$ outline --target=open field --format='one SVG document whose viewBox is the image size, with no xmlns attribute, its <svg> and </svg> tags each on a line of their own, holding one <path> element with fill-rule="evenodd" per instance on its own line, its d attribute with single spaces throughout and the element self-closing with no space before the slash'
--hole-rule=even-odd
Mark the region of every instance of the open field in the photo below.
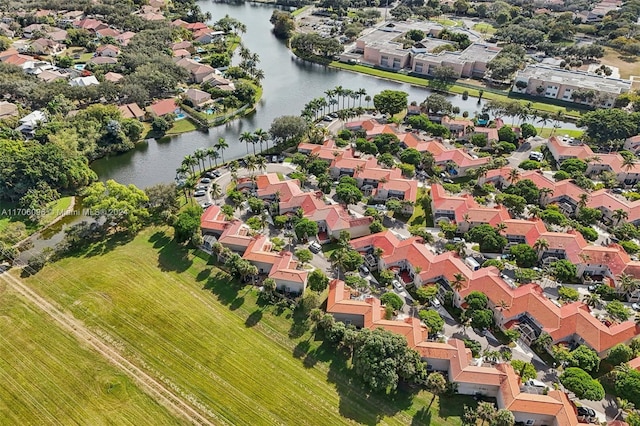
<svg viewBox="0 0 640 426">
<path fill-rule="evenodd" d="M 184 424 L 143 392 L 126 376 L 115 369 L 96 353 L 80 345 L 77 340 L 69 336 L 40 311 L 26 302 L 0 282 L 0 424 L 59 424 L 63 425 L 70 424 L 144 424 L 153 418 L 154 424 L 163 425 Z"/>
<path fill-rule="evenodd" d="M 601 59 L 601 63 L 607 65 L 618 67 L 622 78 L 627 79 L 633 75 L 640 76 L 640 58 L 636 57 L 628 61 L 623 59 L 629 57 L 609 47 L 604 47 L 605 51 L 605 56 Z"/>
<path fill-rule="evenodd" d="M 428 88 L 433 88 L 434 84 L 434 80 L 427 79 L 375 68 L 362 65 L 355 65 L 342 63 L 334 60 L 330 65 L 331 67 L 369 75 L 390 80 L 397 81 Z M 483 95 L 483 99 L 487 99 L 506 100 L 511 99 L 518 100 L 523 104 L 527 104 L 531 103 L 531 109 L 553 113 L 560 111 L 565 115 L 570 117 L 579 118 L 583 110 L 568 108 L 547 103 L 539 102 L 535 102 L 531 99 L 520 99 L 512 98 L 505 92 L 504 94 L 491 92 L 484 90 Z M 470 97 L 478 97 L 482 86 L 478 86 L 478 89 L 459 85 L 454 83 L 446 86 L 445 92 L 455 94 L 462 94 L 466 91 Z M 438 87 L 437 90 L 442 90 Z"/>
<path fill-rule="evenodd" d="M 495 33 L 496 29 L 489 23 L 478 23 L 473 26 L 473 30 L 480 32 L 482 34 L 486 34 L 491 35 Z"/>
<path fill-rule="evenodd" d="M 204 260 L 177 246 L 166 234 L 167 228 L 150 228 L 130 242 L 117 241 L 95 247 L 83 256 L 61 260 L 25 281 L 39 293 L 56 302 L 97 332 L 108 334 L 126 355 L 185 397 L 196 401 L 215 415 L 214 422 L 221 424 L 402 424 L 460 425 L 461 406 L 474 404 L 470 397 L 455 396 L 439 406 L 437 398 L 428 414 L 424 409 L 432 398 L 428 392 L 421 392 L 413 398 L 405 391 L 392 396 L 367 395 L 350 374 L 345 360 L 330 348 L 315 339 L 306 321 L 288 310 L 277 311 L 275 307 L 262 306 L 252 288 L 234 285 L 228 276 Z"/>
<path fill-rule="evenodd" d="M 555 129 L 555 133 L 553 127 L 548 127 L 542 128 L 542 131 L 540 132 L 541 126 L 538 122 L 535 125 L 538 131 L 538 135 L 546 138 L 550 137 L 552 133 L 557 136 L 562 136 L 566 135 L 576 138 L 581 136 L 584 132 L 584 130 L 576 129 Z"/>
</svg>

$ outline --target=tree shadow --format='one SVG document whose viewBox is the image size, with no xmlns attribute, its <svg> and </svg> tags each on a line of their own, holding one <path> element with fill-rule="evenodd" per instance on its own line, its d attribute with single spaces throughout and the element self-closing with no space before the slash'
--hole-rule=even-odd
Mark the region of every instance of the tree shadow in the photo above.
<svg viewBox="0 0 640 426">
<path fill-rule="evenodd" d="M 165 246 L 171 242 L 171 238 L 161 231 L 158 231 L 153 234 L 152 234 L 148 240 L 150 242 L 154 244 L 152 245 L 154 249 L 158 249 Z"/>
<path fill-rule="evenodd" d="M 84 257 L 88 257 L 101 256 L 113 250 L 118 247 L 130 243 L 135 238 L 136 234 L 125 232 L 119 232 L 107 236 L 102 240 L 94 243 L 89 246 L 86 251 L 83 252 Z"/>
<path fill-rule="evenodd" d="M 421 215 L 417 216 L 410 221 L 409 225 L 420 225 L 426 222 L 426 219 L 424 215 Z"/>
<path fill-rule="evenodd" d="M 289 336 L 292 340 L 300 337 L 304 335 L 310 328 L 310 322 L 308 318 L 308 313 L 304 312 L 300 303 L 294 310 L 292 316 L 292 321 L 291 326 L 289 330 Z"/>
<path fill-rule="evenodd" d="M 172 271 L 181 273 L 185 271 L 192 266 L 193 262 L 189 257 L 189 252 L 187 248 L 178 244 L 174 239 L 165 244 L 159 251 L 158 260 L 158 264 L 162 272 L 167 272 Z"/>
<path fill-rule="evenodd" d="M 308 353 L 311 345 L 309 341 L 305 340 L 298 343 L 294 348 L 292 353 L 295 358 L 300 359 Z"/>
<path fill-rule="evenodd" d="M 317 348 L 307 354 L 302 364 L 312 366 L 319 362 L 327 363 L 329 367 L 327 380 L 334 385 L 340 397 L 339 406 L 339 412 L 343 416 L 359 423 L 369 425 L 375 425 L 381 422 L 384 417 L 392 417 L 401 411 L 409 409 L 413 403 L 413 399 L 418 389 L 411 389 L 406 386 L 399 386 L 398 390 L 389 394 L 372 392 L 363 385 L 361 381 L 348 366 L 346 356 L 338 352 L 335 348 L 325 341 Z"/>
<path fill-rule="evenodd" d="M 245 327 L 249 328 L 253 327 L 259 323 L 263 316 L 263 313 L 261 309 L 257 309 L 248 316 L 245 322 Z"/>
<path fill-rule="evenodd" d="M 199 281 L 203 281 L 209 278 L 211 274 L 211 269 L 207 268 L 209 269 L 204 269 L 199 272 L 196 277 L 196 281 L 201 282 Z"/>
<path fill-rule="evenodd" d="M 426 407 L 422 407 L 414 416 L 412 419 L 411 426 L 426 426 L 431 424 L 431 418 L 432 416 L 430 408 Z"/>
<path fill-rule="evenodd" d="M 229 309 L 232 311 L 236 310 L 241 307 L 244 303 L 245 301 L 244 297 L 238 297 L 234 299 L 229 306 Z"/>
<path fill-rule="evenodd" d="M 239 286 L 229 275 L 222 271 L 217 271 L 214 276 L 209 276 L 206 281 L 203 288 L 210 291 L 217 296 L 218 301 L 224 305 L 230 305 L 238 298 Z"/>
</svg>

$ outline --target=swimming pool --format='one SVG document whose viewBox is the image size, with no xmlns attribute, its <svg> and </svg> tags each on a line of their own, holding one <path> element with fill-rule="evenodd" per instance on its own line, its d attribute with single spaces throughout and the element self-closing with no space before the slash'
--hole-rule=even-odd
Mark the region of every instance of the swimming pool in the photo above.
<svg viewBox="0 0 640 426">
<path fill-rule="evenodd" d="M 186 118 L 186 115 L 183 113 L 177 113 L 176 116 L 175 120 L 180 120 Z"/>
<path fill-rule="evenodd" d="M 87 64 L 75 64 L 74 67 L 76 70 L 80 70 L 81 71 L 85 69 L 86 65 Z"/>
<path fill-rule="evenodd" d="M 209 108 L 205 110 L 205 113 L 208 115 L 212 115 L 214 114 L 214 110 L 211 108 Z"/>
</svg>

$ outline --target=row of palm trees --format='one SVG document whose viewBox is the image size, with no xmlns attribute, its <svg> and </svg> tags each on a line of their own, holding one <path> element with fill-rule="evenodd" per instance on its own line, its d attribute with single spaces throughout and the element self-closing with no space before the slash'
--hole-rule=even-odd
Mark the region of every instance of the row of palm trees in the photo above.
<svg viewBox="0 0 640 426">
<path fill-rule="evenodd" d="M 248 48 L 243 45 L 241 45 L 238 51 L 238 55 L 242 59 L 238 66 L 252 76 L 255 81 L 259 84 L 264 79 L 265 75 L 262 69 L 257 68 L 257 65 L 260 61 L 258 53 L 252 53 Z"/>
<path fill-rule="evenodd" d="M 256 144 L 260 144 L 260 152 L 264 151 L 263 150 L 263 143 L 266 143 L 266 149 L 269 150 L 269 141 L 270 137 L 269 133 L 259 127 L 258 129 L 253 132 L 245 131 L 240 135 L 239 140 L 241 142 L 245 142 L 247 150 L 247 156 L 249 153 L 249 144 L 252 144 L 254 157 L 256 154 Z"/>
<path fill-rule="evenodd" d="M 321 97 L 315 98 L 308 102 L 304 107 L 301 115 L 311 117 L 317 119 L 321 116 L 335 111 L 346 110 L 360 108 L 363 113 L 362 104 L 363 96 L 368 105 L 372 98 L 367 93 L 365 89 L 361 88 L 355 91 L 350 89 L 344 89 L 341 85 L 333 89 L 329 89 L 324 92 L 327 97 Z M 356 101 L 358 101 L 358 105 L 356 107 Z"/>
<path fill-rule="evenodd" d="M 200 174 L 207 169 L 205 163 L 205 159 L 208 159 L 209 165 L 209 169 L 213 168 L 212 159 L 217 168 L 219 158 L 221 158 L 223 163 L 225 162 L 224 157 L 224 152 L 229 146 L 228 142 L 222 137 L 220 137 L 214 146 L 206 149 L 202 148 L 197 149 L 193 154 L 185 156 L 176 172 L 178 177 L 185 177 L 191 172 L 192 176 L 196 174 L 196 166 L 198 167 L 198 171 Z"/>
</svg>

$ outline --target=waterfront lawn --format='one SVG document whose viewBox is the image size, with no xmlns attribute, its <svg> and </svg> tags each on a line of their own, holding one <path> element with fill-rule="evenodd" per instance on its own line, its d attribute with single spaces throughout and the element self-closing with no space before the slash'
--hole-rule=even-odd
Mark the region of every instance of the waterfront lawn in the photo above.
<svg viewBox="0 0 640 426">
<path fill-rule="evenodd" d="M 540 133 L 540 123 L 534 123 L 538 131 L 538 135 L 546 138 L 550 137 L 552 133 L 557 136 L 562 136 L 567 135 L 571 137 L 577 138 L 581 137 L 585 130 L 575 129 L 555 129 L 555 133 L 553 127 L 548 127 L 542 128 L 542 131 Z"/>
<path fill-rule="evenodd" d="M 80 345 L 77 341 L 62 330 L 45 315 L 11 291 L 0 281 L 0 381 L 0 424 L 70 424 L 146 424 L 152 418 L 154 425 L 166 425 L 187 424 L 175 417 L 143 392 L 126 376 L 120 373 L 98 354 Z M 100 294 L 94 294 L 95 304 L 108 303 Z"/>
<path fill-rule="evenodd" d="M 532 109 L 540 111 L 544 111 L 552 113 L 559 111 L 568 116 L 578 118 L 584 110 L 568 108 L 548 103 L 536 102 L 528 98 L 514 98 L 510 97 L 508 92 L 495 93 L 483 89 L 481 85 L 476 88 L 463 86 L 459 84 L 449 84 L 445 88 L 437 87 L 438 83 L 433 80 L 374 68 L 362 65 L 355 65 L 342 63 L 334 60 L 330 65 L 332 67 L 373 76 L 390 80 L 398 81 L 418 86 L 425 87 L 454 94 L 462 94 L 466 91 L 470 97 L 479 97 L 479 90 L 483 90 L 483 99 L 491 99 L 506 100 L 511 99 L 518 100 L 524 104 L 531 103 Z"/>
<path fill-rule="evenodd" d="M 166 132 L 166 135 L 170 136 L 193 131 L 197 130 L 197 126 L 192 120 L 187 117 L 183 118 L 183 119 L 175 121 L 173 127 Z"/>
<path fill-rule="evenodd" d="M 73 197 L 67 196 L 68 197 L 63 197 L 48 204 L 46 209 L 49 211 L 40 221 L 41 224 L 45 226 L 55 219 L 58 216 L 65 212 L 71 205 Z"/>
<path fill-rule="evenodd" d="M 12 203 L 5 201 L 0 201 L 0 233 L 4 230 L 9 223 L 14 222 L 22 222 L 25 224 L 27 233 L 32 234 L 56 218 L 58 214 L 65 211 L 70 206 L 72 197 L 63 197 L 48 204 L 45 209 L 52 211 L 43 217 L 39 222 L 32 222 L 28 216 L 10 214 L 16 210 L 20 210 L 18 203 Z"/>
<path fill-rule="evenodd" d="M 217 423 L 252 424 L 403 424 L 459 425 L 463 404 L 474 405 L 472 398 L 459 396 L 446 399 L 441 406 L 436 399 L 429 413 L 423 412 L 432 396 L 423 390 L 412 397 L 407 390 L 388 396 L 367 393 L 348 369 L 348 362 L 331 348 L 316 339 L 307 320 L 287 309 L 277 309 L 259 302 L 255 289 L 237 284 L 213 265 L 206 255 L 200 253 L 196 256 L 172 241 L 169 228 L 149 228 L 128 243 L 112 241 L 97 245 L 84 254 L 57 262 L 26 281 L 30 286 L 85 322 L 96 331 L 108 334 L 128 355 L 183 395 L 196 400 L 216 415 Z"/>
</svg>

